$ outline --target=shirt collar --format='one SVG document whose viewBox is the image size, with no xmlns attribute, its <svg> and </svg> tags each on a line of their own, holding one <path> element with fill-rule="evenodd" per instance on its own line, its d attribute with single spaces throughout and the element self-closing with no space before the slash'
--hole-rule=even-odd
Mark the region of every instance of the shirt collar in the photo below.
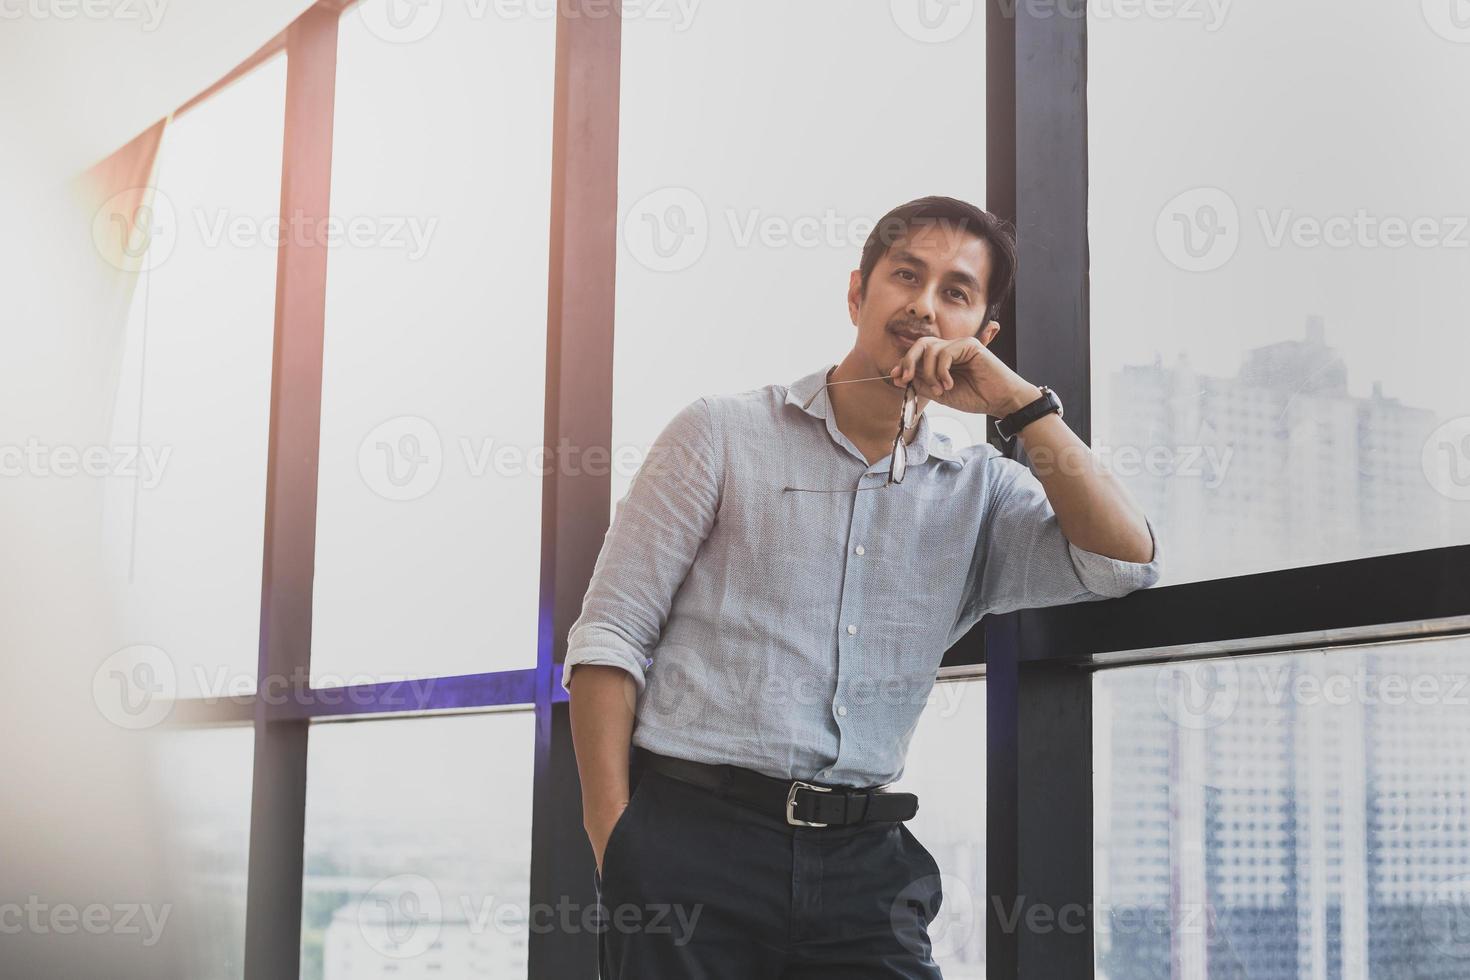
<svg viewBox="0 0 1470 980">
<path fill-rule="evenodd" d="M 815 418 L 827 420 L 830 414 L 829 387 L 825 385 L 829 372 L 837 365 L 833 363 L 822 367 L 789 383 L 785 402 L 796 406 Z M 926 410 L 919 415 L 918 431 L 913 441 L 907 447 L 908 465 L 921 464 L 930 456 L 956 463 L 963 462 L 947 437 L 933 430 Z M 835 429 L 835 418 L 830 422 Z"/>
</svg>

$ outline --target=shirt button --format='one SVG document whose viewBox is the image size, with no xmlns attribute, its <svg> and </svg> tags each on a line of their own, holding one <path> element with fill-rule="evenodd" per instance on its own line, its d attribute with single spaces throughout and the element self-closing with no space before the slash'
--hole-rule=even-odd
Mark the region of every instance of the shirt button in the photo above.
<svg viewBox="0 0 1470 980">
<path fill-rule="evenodd" d="M 855 549 L 856 554 L 860 556 L 865 555 L 865 550 L 862 545 L 858 545 Z"/>
<path fill-rule="evenodd" d="M 838 716 L 845 716 L 847 713 L 847 709 L 845 705 L 840 705 L 836 708 Z"/>
<path fill-rule="evenodd" d="M 848 635 L 855 635 L 858 631 L 858 627 L 854 624 L 850 624 L 847 628 Z"/>
</svg>

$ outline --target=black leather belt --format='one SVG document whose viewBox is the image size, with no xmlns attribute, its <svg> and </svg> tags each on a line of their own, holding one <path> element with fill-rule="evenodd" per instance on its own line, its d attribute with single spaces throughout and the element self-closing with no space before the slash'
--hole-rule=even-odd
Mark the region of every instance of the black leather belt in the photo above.
<svg viewBox="0 0 1470 980">
<path fill-rule="evenodd" d="M 918 805 L 916 794 L 883 792 L 875 788 L 858 788 L 804 781 L 786 781 L 736 765 L 703 763 L 666 756 L 636 746 L 637 759 L 647 768 L 731 798 L 759 810 L 784 816 L 786 823 L 793 826 L 821 827 L 871 822 L 908 820 L 915 815 Z"/>
</svg>

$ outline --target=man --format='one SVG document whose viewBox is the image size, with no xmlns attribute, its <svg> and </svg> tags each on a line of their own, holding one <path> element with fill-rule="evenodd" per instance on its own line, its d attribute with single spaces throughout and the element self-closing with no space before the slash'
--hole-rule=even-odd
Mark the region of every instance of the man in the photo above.
<svg viewBox="0 0 1470 980">
<path fill-rule="evenodd" d="M 905 752 L 945 651 L 986 613 L 1117 596 L 1156 583 L 1161 569 L 1152 527 L 1130 497 L 1063 421 L 1054 395 L 1016 374 L 987 349 L 1001 327 L 993 318 L 1012 285 L 1016 252 L 1010 230 L 993 215 L 953 198 L 925 197 L 882 218 L 866 242 L 846 298 L 857 341 L 841 362 L 784 385 L 698 399 L 674 415 L 616 510 L 569 644 L 563 671 L 597 886 L 611 916 L 598 940 L 603 980 L 939 978 L 926 932 L 943 899 L 934 860 L 903 823 L 917 807 L 914 795 L 880 791 L 902 775 Z M 923 411 L 931 399 L 961 411 L 998 416 L 1027 449 L 1030 469 L 984 444 L 958 451 L 931 429 Z"/>
</svg>

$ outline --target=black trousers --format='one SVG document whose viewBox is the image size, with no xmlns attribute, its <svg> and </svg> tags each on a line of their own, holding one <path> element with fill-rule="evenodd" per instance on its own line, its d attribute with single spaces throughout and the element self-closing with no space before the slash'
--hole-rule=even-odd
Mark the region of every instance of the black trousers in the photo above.
<svg viewBox="0 0 1470 980">
<path fill-rule="evenodd" d="M 943 977 L 932 957 L 928 929 L 943 902 L 939 870 L 933 858 L 901 821 L 818 828 L 789 826 L 781 813 L 765 813 L 652 770 L 639 771 L 629 805 L 614 826 L 604 853 L 603 874 L 593 873 L 599 896 L 598 949 L 601 980 L 939 980 Z"/>
</svg>

